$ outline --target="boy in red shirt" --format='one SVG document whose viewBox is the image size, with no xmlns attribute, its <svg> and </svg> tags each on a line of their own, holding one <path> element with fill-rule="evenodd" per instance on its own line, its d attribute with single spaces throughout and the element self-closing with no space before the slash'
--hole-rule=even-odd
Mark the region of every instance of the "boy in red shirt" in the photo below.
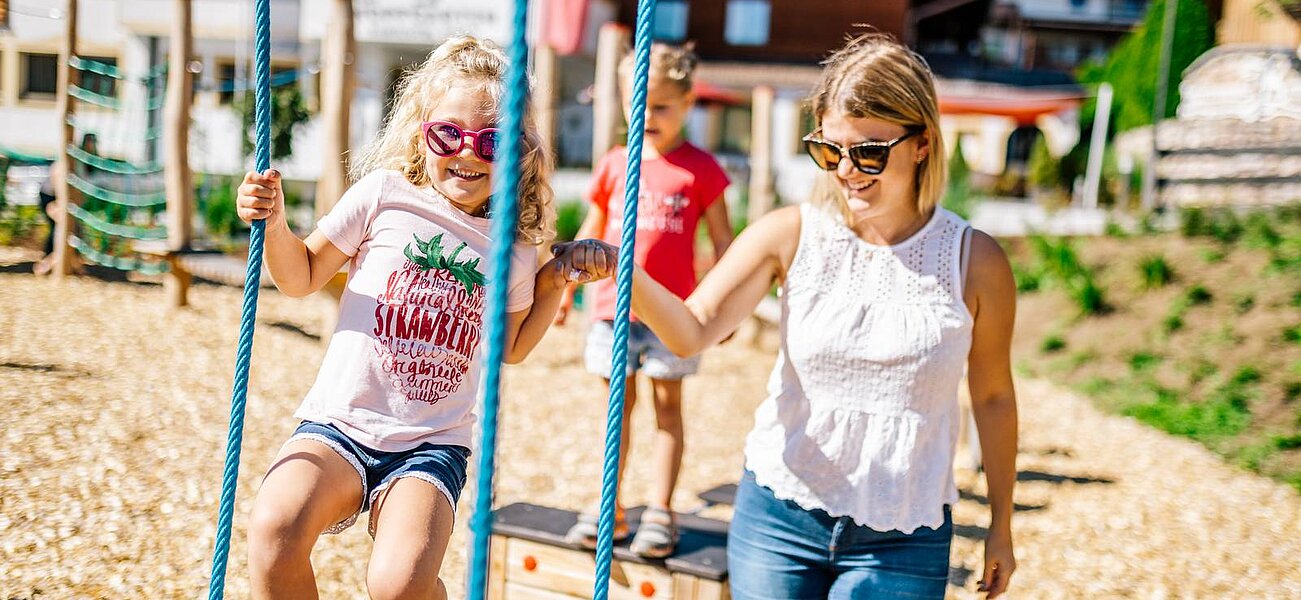
<svg viewBox="0 0 1301 600">
<path fill-rule="evenodd" d="M 683 125 L 694 102 L 692 75 L 698 60 L 690 49 L 657 43 L 652 46 L 634 259 L 638 265 L 679 297 L 685 298 L 695 289 L 694 246 L 699 222 L 705 221 L 717 260 L 733 239 L 723 193 L 730 180 L 713 156 L 682 138 Z M 636 374 L 639 370 L 650 379 L 657 425 L 654 447 L 656 481 L 653 494 L 630 547 L 638 555 L 660 559 L 673 553 L 678 537 L 671 504 L 683 454 L 684 438 L 681 409 L 682 379 L 697 372 L 700 357 L 679 358 L 633 315 L 629 336 L 625 410 L 619 472 L 623 474 L 631 436 L 626 421 L 636 402 Z M 621 240 L 628 148 L 617 147 L 598 160 L 587 199 L 591 207 L 576 238 L 597 238 L 618 246 Z M 592 284 L 593 322 L 585 350 L 586 368 L 610 384 L 616 283 L 610 279 Z M 570 541 L 590 547 L 595 547 L 597 517 L 594 510 L 582 516 L 569 534 Z M 629 113 L 633 59 L 631 53 L 620 63 L 619 72 L 625 115 Z M 614 540 L 626 538 L 629 531 L 621 503 L 617 503 Z M 562 325 L 572 304 L 575 286 L 568 288 L 555 322 Z"/>
</svg>

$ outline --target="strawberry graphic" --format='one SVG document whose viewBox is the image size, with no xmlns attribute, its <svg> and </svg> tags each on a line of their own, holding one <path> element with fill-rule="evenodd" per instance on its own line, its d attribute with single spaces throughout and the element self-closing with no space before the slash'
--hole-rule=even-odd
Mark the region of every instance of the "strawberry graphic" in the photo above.
<svg viewBox="0 0 1301 600">
<path fill-rule="evenodd" d="M 426 241 L 422 241 L 418 236 L 413 234 L 415 244 L 408 244 L 404 251 L 408 259 L 422 270 L 436 270 L 443 271 L 465 287 L 467 293 L 473 293 L 476 286 L 486 285 L 484 275 L 477 270 L 481 258 L 458 262 L 457 257 L 468 245 L 462 241 L 446 258 L 443 253 L 442 240 L 444 234 L 441 233 Z"/>
</svg>

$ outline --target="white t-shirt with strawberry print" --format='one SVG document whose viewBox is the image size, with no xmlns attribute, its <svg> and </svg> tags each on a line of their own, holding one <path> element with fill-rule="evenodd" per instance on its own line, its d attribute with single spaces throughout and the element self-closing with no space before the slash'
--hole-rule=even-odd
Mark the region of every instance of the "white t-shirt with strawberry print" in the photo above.
<svg viewBox="0 0 1301 600">
<path fill-rule="evenodd" d="M 369 174 L 353 185 L 317 227 L 340 250 L 350 256 L 347 285 L 341 299 L 339 319 L 315 383 L 294 415 L 300 419 L 333 424 L 352 439 L 377 451 L 400 452 L 427 442 L 470 447 L 483 352 L 486 275 L 491 271 L 489 220 L 466 215 L 431 187 L 416 187 L 396 171 L 381 170 Z M 518 243 L 513 248 L 507 312 L 526 310 L 532 304 L 537 248 Z"/>
</svg>

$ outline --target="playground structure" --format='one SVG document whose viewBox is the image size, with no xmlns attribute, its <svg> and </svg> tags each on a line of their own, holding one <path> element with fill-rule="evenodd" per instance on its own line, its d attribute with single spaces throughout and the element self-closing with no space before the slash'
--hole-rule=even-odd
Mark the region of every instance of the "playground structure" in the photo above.
<svg viewBox="0 0 1301 600">
<path fill-rule="evenodd" d="M 22 164 L 48 165 L 56 191 L 55 277 L 67 276 L 75 253 L 87 262 L 162 278 L 169 306 L 184 307 L 193 276 L 234 285 L 242 284 L 243 258 L 222 254 L 240 244 L 210 227 L 206 218 L 197 229 L 194 214 L 211 215 L 227 203 L 233 211 L 233 181 L 226 175 L 194 172 L 190 152 L 204 153 L 203 130 L 192 131 L 195 69 L 191 0 L 174 1 L 167 59 L 140 74 L 78 55 L 78 0 L 68 0 L 61 15 L 63 30 L 59 51 L 56 114 L 63 128 L 56 156 L 28 156 L 1 148 L 7 157 Z M 351 48 L 351 0 L 337 0 L 321 63 L 321 109 L 325 117 L 324 158 L 314 214 L 320 216 L 330 209 L 328 199 L 339 197 L 346 182 L 345 149 L 352 81 Z M 298 72 L 278 73 L 270 84 L 278 86 L 294 83 Z M 226 92 L 241 93 L 247 85 L 236 81 Z M 88 134 L 98 142 L 94 148 L 83 147 Z"/>
</svg>

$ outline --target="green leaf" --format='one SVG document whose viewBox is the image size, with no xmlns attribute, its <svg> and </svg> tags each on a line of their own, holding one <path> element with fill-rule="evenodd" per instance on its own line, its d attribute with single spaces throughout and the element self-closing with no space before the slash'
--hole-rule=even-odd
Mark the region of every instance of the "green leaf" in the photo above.
<svg viewBox="0 0 1301 600">
<path fill-rule="evenodd" d="M 456 264 L 455 262 L 457 257 L 464 248 L 467 247 L 467 243 L 463 242 L 457 246 L 448 259 L 448 264 Z"/>
</svg>

